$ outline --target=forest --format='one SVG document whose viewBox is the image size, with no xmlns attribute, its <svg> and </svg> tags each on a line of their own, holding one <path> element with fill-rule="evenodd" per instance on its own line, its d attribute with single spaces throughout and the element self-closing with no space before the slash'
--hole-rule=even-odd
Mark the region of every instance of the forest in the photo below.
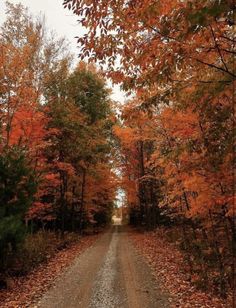
<svg viewBox="0 0 236 308">
<path fill-rule="evenodd" d="M 13 277 L 26 274 L 46 260 L 45 249 L 50 255 L 73 244 L 78 237 L 101 233 L 109 226 L 116 207 L 119 190 L 125 193 L 122 210 L 132 228 L 145 235 L 145 241 L 155 241 L 158 236 L 163 236 L 176 245 L 183 256 L 188 279 L 196 288 L 225 300 L 232 296 L 234 306 L 236 235 L 234 196 L 234 138 L 235 52 L 235 4 L 233 0 L 164 1 L 150 0 L 63 0 L 64 9 L 77 15 L 79 24 L 86 29 L 86 33 L 77 37 L 80 54 L 76 64 L 65 39 L 58 37 L 49 31 L 42 17 L 31 15 L 28 9 L 20 4 L 14 5 L 7 1 L 7 17 L 0 29 L 0 288 L 7 288 Z M 125 103 L 114 102 L 111 98 L 107 80 L 119 85 L 127 95 Z"/>
<path fill-rule="evenodd" d="M 93 65 L 88 65 L 82 62 L 72 69 L 72 58 L 67 48 L 65 40 L 51 36 L 40 18 L 33 18 L 25 7 L 8 3 L 7 18 L 1 29 L 0 76 L 1 109 L 0 172 L 0 250 L 1 272 L 27 271 L 30 264 L 25 264 L 27 257 L 33 257 L 32 262 L 40 261 L 40 254 L 44 252 L 37 248 L 37 241 L 41 241 L 45 235 L 39 235 L 40 230 L 56 233 L 62 239 L 66 232 L 81 232 L 86 228 L 104 226 L 110 219 L 116 193 L 117 179 L 112 167 L 111 150 L 113 139 L 112 126 L 115 118 L 105 81 Z M 21 257 L 18 261 L 14 259 L 17 249 Z M 26 237 L 26 247 L 20 247 Z"/>
</svg>

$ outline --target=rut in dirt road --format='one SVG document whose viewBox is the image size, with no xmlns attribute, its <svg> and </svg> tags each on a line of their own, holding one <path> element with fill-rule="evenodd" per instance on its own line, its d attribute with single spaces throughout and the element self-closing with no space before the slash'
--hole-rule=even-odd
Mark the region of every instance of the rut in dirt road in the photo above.
<svg viewBox="0 0 236 308">
<path fill-rule="evenodd" d="M 91 247 L 76 259 L 74 262 L 57 280 L 54 287 L 49 290 L 41 299 L 36 307 L 43 308 L 105 308 L 162 308 L 169 307 L 167 294 L 160 292 L 158 285 L 148 266 L 141 257 L 137 253 L 128 239 L 128 230 L 123 226 L 113 226 L 111 230 L 107 232 Z"/>
</svg>

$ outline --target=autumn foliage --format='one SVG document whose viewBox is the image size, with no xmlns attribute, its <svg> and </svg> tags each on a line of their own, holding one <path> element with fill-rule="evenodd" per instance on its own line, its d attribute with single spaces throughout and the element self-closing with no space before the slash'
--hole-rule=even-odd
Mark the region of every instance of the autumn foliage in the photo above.
<svg viewBox="0 0 236 308">
<path fill-rule="evenodd" d="M 85 34 L 78 36 L 80 62 L 75 66 L 65 40 L 50 34 L 42 18 L 32 16 L 24 6 L 7 3 L 7 17 L 0 30 L 0 288 L 17 253 L 27 242 L 28 236 L 48 232 L 62 241 L 69 232 L 93 232 L 110 222 L 115 199 L 119 190 L 125 192 L 124 214 L 128 211 L 131 224 L 143 229 L 151 230 L 164 225 L 168 234 L 174 230 L 175 239 L 184 255 L 184 263 L 189 274 L 189 280 L 198 287 L 227 297 L 235 287 L 235 264 L 236 234 L 234 200 L 234 120 L 233 99 L 235 83 L 235 53 L 234 16 L 235 4 L 233 0 L 199 0 L 195 1 L 157 0 L 63 0 L 63 5 L 77 15 L 80 23 L 86 29 Z M 128 93 L 126 103 L 114 106 L 106 83 L 107 78 L 120 85 Z M 19 259 L 10 271 L 19 273 Z"/>
<path fill-rule="evenodd" d="M 184 249 L 192 280 L 204 288 L 208 287 L 226 297 L 227 290 L 234 287 L 234 259 L 236 235 L 235 222 L 233 178 L 233 95 L 235 83 L 235 69 L 233 60 L 235 56 L 235 46 L 233 12 L 235 8 L 234 1 L 179 1 L 175 0 L 163 1 L 144 0 L 128 1 L 105 1 L 65 0 L 64 5 L 78 15 L 81 25 L 87 29 L 87 33 L 78 38 L 82 56 L 100 64 L 106 75 L 118 83 L 133 96 L 120 110 L 120 124 L 114 127 L 114 132 L 119 141 L 121 154 L 120 161 L 124 188 L 132 222 L 150 229 L 161 223 L 168 225 L 177 225 L 182 235 L 181 246 Z"/>
<path fill-rule="evenodd" d="M 69 232 L 83 233 L 84 230 L 92 232 L 110 222 L 118 182 L 111 163 L 110 152 L 114 117 L 108 90 L 105 81 L 95 66 L 80 62 L 76 67 L 72 68 L 73 58 L 68 49 L 65 40 L 57 38 L 49 33 L 42 18 L 32 16 L 24 6 L 7 3 L 6 20 L 0 30 L 0 251 L 0 285 L 2 281 L 2 274 L 19 272 L 19 259 L 16 268 L 11 268 L 16 251 L 20 250 L 27 233 L 33 234 L 41 229 L 45 232 L 53 231 L 62 238 Z"/>
</svg>

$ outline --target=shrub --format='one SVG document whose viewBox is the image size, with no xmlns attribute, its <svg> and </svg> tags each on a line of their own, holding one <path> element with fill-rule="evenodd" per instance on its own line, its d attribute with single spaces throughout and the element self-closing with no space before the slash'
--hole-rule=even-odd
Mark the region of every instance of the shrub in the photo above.
<svg viewBox="0 0 236 308">
<path fill-rule="evenodd" d="M 33 197 L 36 191 L 37 185 L 34 172 L 25 157 L 23 150 L 18 147 L 14 147 L 4 150 L 0 155 L 0 270 L 4 270 L 6 266 L 6 256 L 16 250 L 17 246 L 24 238 L 26 234 L 24 219 L 25 214 L 33 200 Z"/>
<path fill-rule="evenodd" d="M 65 233 L 63 238 L 59 237 L 56 233 L 49 231 L 42 231 L 42 230 L 34 234 L 28 234 L 21 248 L 18 251 L 17 255 L 15 254 L 9 255 L 8 262 L 8 272 L 11 276 L 14 275 L 25 275 L 40 264 L 47 261 L 50 258 L 54 256 L 57 251 L 65 248 L 79 240 L 78 234 L 72 233 Z"/>
</svg>

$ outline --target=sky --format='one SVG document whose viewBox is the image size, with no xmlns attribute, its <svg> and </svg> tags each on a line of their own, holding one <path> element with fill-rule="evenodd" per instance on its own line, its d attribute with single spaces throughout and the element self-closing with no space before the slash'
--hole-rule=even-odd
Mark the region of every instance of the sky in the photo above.
<svg viewBox="0 0 236 308">
<path fill-rule="evenodd" d="M 77 17 L 73 13 L 68 10 L 63 8 L 63 0 L 10 0 L 9 2 L 15 4 L 20 2 L 21 3 L 29 8 L 29 11 L 35 15 L 41 14 L 45 15 L 46 19 L 46 23 L 49 29 L 54 30 L 60 36 L 66 37 L 70 44 L 71 51 L 76 55 L 78 53 L 77 46 L 77 41 L 75 37 L 80 35 L 84 33 L 84 31 L 77 21 Z M 120 91 L 119 86 L 111 86 L 111 82 L 109 85 L 112 89 L 113 95 L 112 93 L 111 98 L 122 103 L 125 101 L 125 97 L 124 92 Z M 0 0 L 0 24 L 4 22 L 5 16 L 5 0 Z"/>
</svg>

